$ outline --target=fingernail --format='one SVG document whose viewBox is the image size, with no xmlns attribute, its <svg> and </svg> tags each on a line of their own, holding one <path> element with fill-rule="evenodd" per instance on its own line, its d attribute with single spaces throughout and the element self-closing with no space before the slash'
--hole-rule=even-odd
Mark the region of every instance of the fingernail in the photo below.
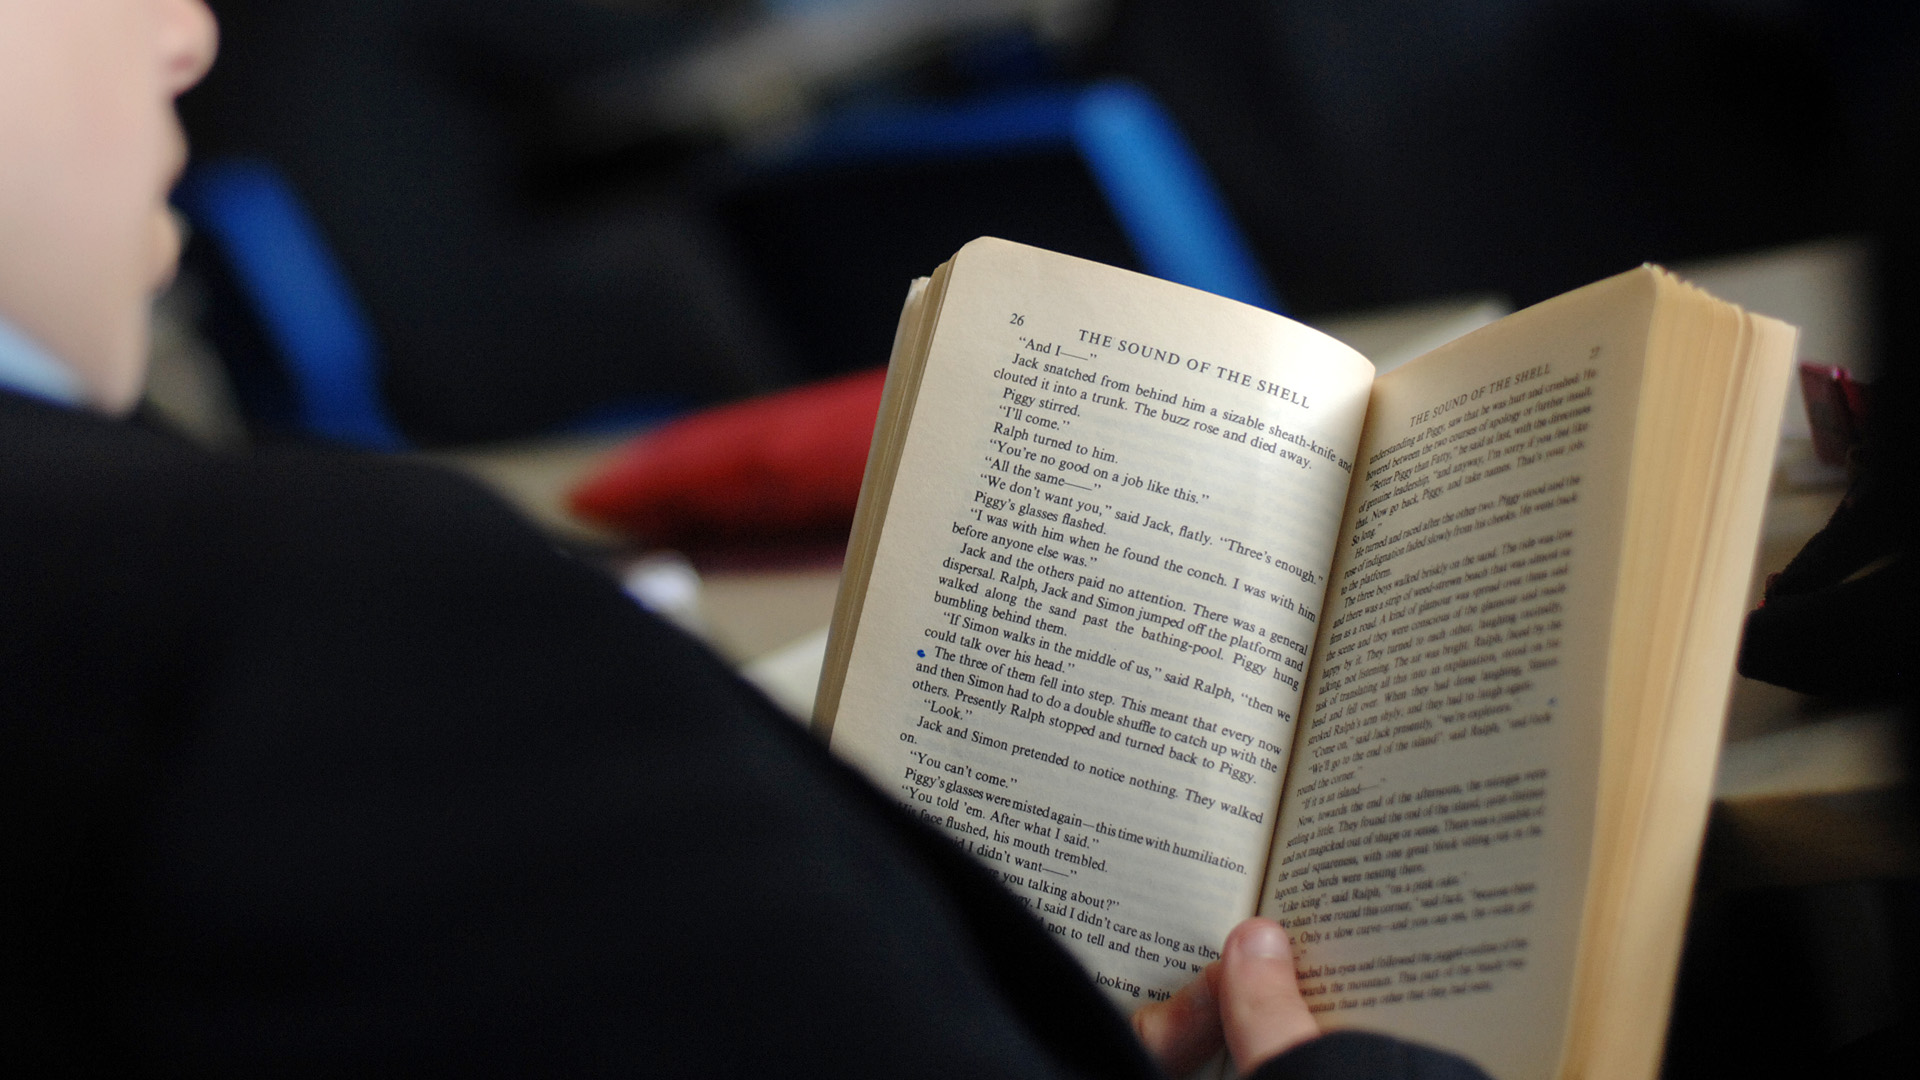
<svg viewBox="0 0 1920 1080">
<path fill-rule="evenodd" d="M 1244 933 L 1239 943 L 1247 956 L 1255 958 L 1266 959 L 1290 957 L 1290 949 L 1284 931 L 1275 923 L 1263 921 L 1255 924 Z"/>
</svg>

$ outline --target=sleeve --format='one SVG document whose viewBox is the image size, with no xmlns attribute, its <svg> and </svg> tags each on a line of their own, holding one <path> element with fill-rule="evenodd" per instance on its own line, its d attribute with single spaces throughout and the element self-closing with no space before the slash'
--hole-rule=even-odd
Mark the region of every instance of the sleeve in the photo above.
<svg viewBox="0 0 1920 1080">
<path fill-rule="evenodd" d="M 1371 1032 L 1339 1031 L 1314 1039 L 1268 1061 L 1249 1080 L 1488 1080 L 1487 1074 L 1466 1059 L 1444 1051 Z"/>
<path fill-rule="evenodd" d="M 132 1032 L 131 1058 L 197 1077 L 458 1072 L 464 1075 L 874 1075 L 1051 1077 L 1152 1075 L 1124 1023 L 1033 920 L 954 851 L 837 762 L 698 645 L 640 611 L 599 571 L 564 556 L 472 486 L 417 469 L 373 464 L 345 471 L 316 461 L 245 479 L 227 525 L 195 530 L 207 558 L 207 645 L 168 725 L 124 860 L 102 876 L 126 899 L 123 938 L 104 960 Z"/>
</svg>

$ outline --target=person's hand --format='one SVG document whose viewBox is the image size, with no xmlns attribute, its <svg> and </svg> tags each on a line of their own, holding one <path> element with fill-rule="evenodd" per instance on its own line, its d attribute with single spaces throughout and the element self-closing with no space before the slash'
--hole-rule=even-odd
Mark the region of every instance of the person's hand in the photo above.
<svg viewBox="0 0 1920 1080">
<path fill-rule="evenodd" d="M 1151 1003 L 1134 1012 L 1133 1027 L 1144 1045 L 1172 1077 L 1185 1076 L 1203 1064 L 1225 1044 L 1240 1075 L 1247 1075 L 1269 1059 L 1321 1033 L 1299 992 L 1289 942 L 1283 929 L 1271 920 L 1254 918 L 1242 922 L 1228 936 L 1220 959 L 1208 965 L 1199 977 L 1165 1001 Z"/>
</svg>

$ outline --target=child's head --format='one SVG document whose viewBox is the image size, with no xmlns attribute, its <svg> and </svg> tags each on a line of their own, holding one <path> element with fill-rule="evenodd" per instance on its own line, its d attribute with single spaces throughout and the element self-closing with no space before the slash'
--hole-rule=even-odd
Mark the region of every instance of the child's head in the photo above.
<svg viewBox="0 0 1920 1080">
<path fill-rule="evenodd" d="M 168 191 L 184 161 L 184 144 L 172 106 L 174 98 L 204 75 L 216 49 L 213 19 L 201 0 L 0 0 L 0 316 L 39 341 L 77 373 L 96 407 L 120 412 L 137 401 L 144 372 L 149 299 L 171 274 L 180 243 L 165 206 Z"/>
</svg>

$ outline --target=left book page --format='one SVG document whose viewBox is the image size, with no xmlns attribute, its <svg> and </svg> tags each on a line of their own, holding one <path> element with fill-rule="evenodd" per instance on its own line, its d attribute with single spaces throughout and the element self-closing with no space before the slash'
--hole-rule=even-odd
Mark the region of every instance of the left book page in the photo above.
<svg viewBox="0 0 1920 1080">
<path fill-rule="evenodd" d="M 1257 898 L 1373 369 L 1346 345 L 1266 311 L 1126 271 L 995 239 L 972 242 L 908 300 L 883 406 L 815 720 L 837 752 L 990 865 L 1123 1005 L 1165 995 L 1189 980 Z"/>
</svg>

